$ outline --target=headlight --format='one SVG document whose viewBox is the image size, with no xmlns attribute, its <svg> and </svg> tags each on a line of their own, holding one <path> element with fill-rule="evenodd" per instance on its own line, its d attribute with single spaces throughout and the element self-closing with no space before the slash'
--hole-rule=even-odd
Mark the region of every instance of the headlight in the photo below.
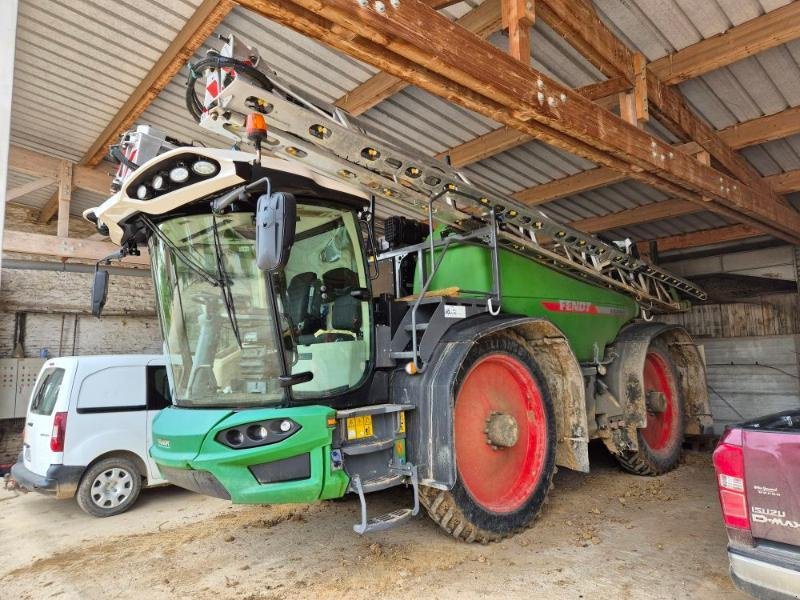
<svg viewBox="0 0 800 600">
<path fill-rule="evenodd" d="M 151 183 L 152 188 L 157 191 L 162 191 L 166 189 L 167 185 L 167 175 L 163 172 L 154 176 Z"/>
<path fill-rule="evenodd" d="M 169 172 L 169 178 L 172 182 L 177 183 L 183 183 L 187 181 L 189 177 L 189 171 L 185 165 L 181 163 L 173 167 Z"/>
<path fill-rule="evenodd" d="M 151 194 L 149 187 L 145 184 L 140 184 L 136 191 L 136 195 L 139 200 L 145 200 L 149 198 Z"/>
<path fill-rule="evenodd" d="M 195 174 L 206 177 L 214 175 L 218 171 L 217 166 L 213 163 L 209 161 L 203 160 L 198 160 L 192 164 L 192 170 Z"/>
<path fill-rule="evenodd" d="M 300 425 L 292 420 L 285 419 L 272 419 L 253 423 L 249 423 L 233 427 L 220 431 L 215 437 L 216 441 L 230 448 L 241 449 L 273 444 L 284 440 L 294 434 L 301 429 Z"/>
</svg>

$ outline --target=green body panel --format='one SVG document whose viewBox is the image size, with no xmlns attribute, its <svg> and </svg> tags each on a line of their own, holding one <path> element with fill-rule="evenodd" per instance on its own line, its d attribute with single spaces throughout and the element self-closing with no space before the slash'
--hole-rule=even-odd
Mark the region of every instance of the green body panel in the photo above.
<svg viewBox="0 0 800 600">
<path fill-rule="evenodd" d="M 512 252 L 501 249 L 499 256 L 500 261 L 502 309 L 504 313 L 546 318 L 558 326 L 568 339 L 579 361 L 592 360 L 596 343 L 602 359 L 604 348 L 614 340 L 621 327 L 638 315 L 638 306 L 632 298 L 608 289 L 579 280 Z M 428 289 L 433 290 L 455 287 L 465 290 L 489 293 L 492 287 L 491 252 L 484 246 L 462 244 L 448 248 L 440 267 Z"/>
<path fill-rule="evenodd" d="M 286 409 L 247 409 L 236 412 L 224 409 L 192 409 L 166 408 L 153 422 L 153 445 L 150 452 L 155 462 L 166 467 L 201 470 L 211 472 L 229 493 L 234 503 L 272 504 L 305 502 L 340 497 L 345 493 L 350 480 L 343 470 L 331 470 L 332 429 L 328 427 L 327 420 L 335 416 L 335 410 L 324 406 L 309 406 Z M 246 449 L 232 449 L 216 441 L 216 433 L 234 426 L 264 420 L 289 418 L 300 425 L 300 429 L 290 437 L 278 443 Z M 260 484 L 249 470 L 249 466 L 283 459 L 309 452 L 311 465 L 311 477 L 300 481 Z"/>
</svg>

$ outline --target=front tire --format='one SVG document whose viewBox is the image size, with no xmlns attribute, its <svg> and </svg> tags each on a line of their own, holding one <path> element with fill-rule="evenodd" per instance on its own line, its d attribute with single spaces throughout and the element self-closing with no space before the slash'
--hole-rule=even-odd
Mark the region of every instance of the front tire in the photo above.
<svg viewBox="0 0 800 600">
<path fill-rule="evenodd" d="M 635 474 L 650 476 L 660 475 L 676 468 L 680 460 L 685 431 L 684 418 L 684 401 L 679 382 L 677 371 L 666 346 L 662 341 L 654 340 L 650 344 L 646 355 L 643 376 L 645 397 L 648 405 L 647 416 L 647 426 L 637 430 L 638 451 L 628 452 L 617 456 L 619 462 L 624 469 Z M 663 394 L 663 403 L 659 400 L 648 400 L 648 394 Z"/>
<path fill-rule="evenodd" d="M 457 478 L 454 487 L 448 491 L 422 487 L 420 498 L 431 518 L 454 537 L 465 541 L 486 543 L 508 537 L 530 525 L 538 515 L 552 486 L 552 478 L 555 472 L 556 425 L 552 401 L 541 370 L 521 339 L 512 334 L 501 334 L 478 341 L 465 357 L 457 376 L 454 415 L 454 429 Z"/>
<path fill-rule="evenodd" d="M 102 460 L 91 466 L 84 474 L 78 487 L 76 498 L 78 504 L 83 511 L 95 517 L 107 517 L 119 514 L 129 509 L 135 502 L 139 495 L 142 485 L 142 475 L 137 467 L 131 460 L 121 457 L 111 457 Z"/>
</svg>

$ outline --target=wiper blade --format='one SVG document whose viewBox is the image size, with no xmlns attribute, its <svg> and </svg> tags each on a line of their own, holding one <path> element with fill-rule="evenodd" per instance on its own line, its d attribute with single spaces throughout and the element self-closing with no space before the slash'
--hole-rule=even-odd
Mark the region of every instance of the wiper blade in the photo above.
<svg viewBox="0 0 800 600">
<path fill-rule="evenodd" d="M 222 253 L 216 216 L 212 213 L 212 226 L 215 256 L 217 267 L 220 277 L 219 282 L 225 307 L 237 344 L 241 349 L 242 345 L 231 287 L 231 283 L 224 265 L 224 258 Z"/>
<path fill-rule="evenodd" d="M 142 214 L 141 218 L 146 227 L 163 243 L 169 248 L 172 253 L 176 256 L 188 267 L 208 283 L 215 287 L 220 287 L 222 282 L 216 278 L 213 274 L 208 273 L 202 266 L 197 263 L 179 248 L 154 224 L 150 218 Z"/>
</svg>

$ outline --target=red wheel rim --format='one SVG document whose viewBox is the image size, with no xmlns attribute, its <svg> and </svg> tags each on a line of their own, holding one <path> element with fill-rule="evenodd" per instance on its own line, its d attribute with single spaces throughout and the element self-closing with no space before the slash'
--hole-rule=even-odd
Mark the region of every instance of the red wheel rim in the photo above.
<svg viewBox="0 0 800 600">
<path fill-rule="evenodd" d="M 646 356 L 644 370 L 645 398 L 649 392 L 658 392 L 663 393 L 666 401 L 663 413 L 655 412 L 648 410 L 647 417 L 647 425 L 641 432 L 642 437 L 651 450 L 662 450 L 670 444 L 678 425 L 675 421 L 677 415 L 674 404 L 674 387 L 671 374 L 665 360 L 658 352 L 648 352 Z"/>
<path fill-rule="evenodd" d="M 529 498 L 541 476 L 546 458 L 547 428 L 545 409 L 540 389 L 528 369 L 518 360 L 508 354 L 492 354 L 481 359 L 472 366 L 462 383 L 455 403 L 455 444 L 457 463 L 461 481 L 475 501 L 488 511 L 499 513 L 508 513 L 519 509 Z M 517 423 L 518 435 L 516 443 L 510 447 L 495 447 L 489 443 L 486 431 L 487 421 L 493 412 L 512 416 Z"/>
</svg>

